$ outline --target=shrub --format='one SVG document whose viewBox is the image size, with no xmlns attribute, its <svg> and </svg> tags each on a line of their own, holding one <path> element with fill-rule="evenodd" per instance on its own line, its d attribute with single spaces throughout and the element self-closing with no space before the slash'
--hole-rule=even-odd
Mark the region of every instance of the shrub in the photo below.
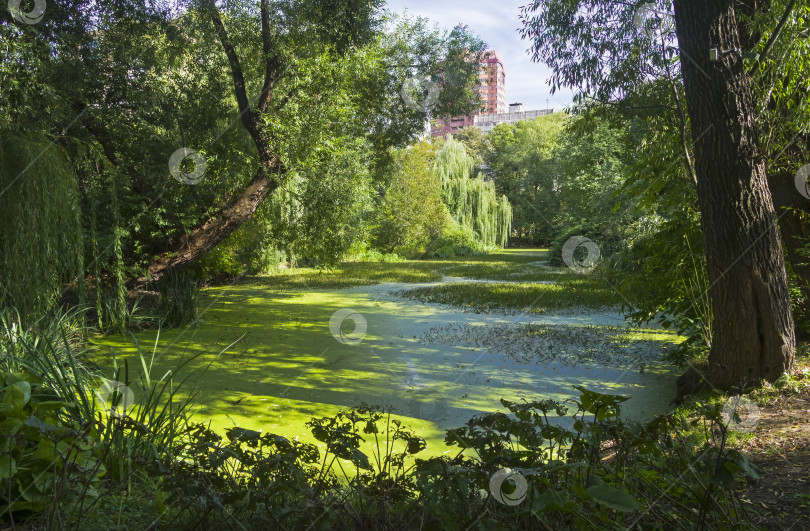
<svg viewBox="0 0 810 531">
<path fill-rule="evenodd" d="M 568 240 L 573 237 L 580 236 L 585 237 L 593 241 L 598 245 L 601 259 L 606 259 L 626 247 L 627 236 L 614 226 L 607 224 L 597 224 L 581 223 L 583 224 L 574 225 L 560 233 L 552 242 L 548 252 L 549 260 L 549 264 L 553 266 L 565 266 L 562 257 L 562 251 L 563 247 Z"/>
<path fill-rule="evenodd" d="M 478 239 L 472 229 L 455 224 L 451 224 L 442 232 L 441 236 L 431 243 L 427 248 L 424 256 L 435 258 L 447 258 L 455 256 L 470 256 L 484 254 L 489 250 Z"/>
<path fill-rule="evenodd" d="M 95 444 L 99 437 L 92 425 L 84 426 L 74 421 L 64 419 L 60 411 L 70 406 L 44 386 L 38 377 L 24 372 L 14 373 L 0 372 L 0 427 L 0 446 L 3 450 L 0 461 L 0 512 L 13 517 L 13 512 L 38 512 L 53 508 L 54 502 L 67 507 L 75 506 L 80 498 L 93 500 L 99 496 L 98 487 L 101 478 L 105 473 L 100 447 Z"/>
<path fill-rule="evenodd" d="M 431 168 L 435 147 L 428 143 L 423 142 L 409 149 L 399 152 L 395 158 L 395 166 L 391 180 L 374 213 L 372 234 L 374 245 L 385 251 L 411 257 L 420 253 L 431 240 L 436 238 L 450 220 L 440 193 L 440 182 Z"/>
</svg>

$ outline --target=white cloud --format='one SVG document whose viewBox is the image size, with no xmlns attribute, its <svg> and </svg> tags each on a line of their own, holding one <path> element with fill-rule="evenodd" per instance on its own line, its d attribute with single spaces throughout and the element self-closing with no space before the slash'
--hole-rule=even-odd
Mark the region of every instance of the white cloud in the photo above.
<svg viewBox="0 0 810 531">
<path fill-rule="evenodd" d="M 525 0 L 494 3 L 481 0 L 454 0 L 438 2 L 437 0 L 388 0 L 387 5 L 388 9 L 395 12 L 402 12 L 406 7 L 411 14 L 425 17 L 445 28 L 451 28 L 460 23 L 468 25 L 471 31 L 485 41 L 489 47 L 496 50 L 504 63 L 507 75 L 506 92 L 508 103 L 521 102 L 529 109 L 537 109 L 552 106 L 557 108 L 569 105 L 572 100 L 572 91 L 564 89 L 553 95 L 547 82 L 552 72 L 545 65 L 532 62 L 527 51 L 531 43 L 522 39 L 517 31 L 521 26 L 519 18 L 520 6 L 526 4 Z"/>
</svg>

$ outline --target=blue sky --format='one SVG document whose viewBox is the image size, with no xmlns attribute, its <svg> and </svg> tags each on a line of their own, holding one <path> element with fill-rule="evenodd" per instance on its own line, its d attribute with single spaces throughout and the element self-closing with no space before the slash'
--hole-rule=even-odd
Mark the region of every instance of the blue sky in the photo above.
<svg viewBox="0 0 810 531">
<path fill-rule="evenodd" d="M 521 26 L 519 18 L 520 6 L 527 4 L 527 0 L 510 1 L 456 0 L 387 0 L 388 10 L 401 13 L 406 7 L 411 15 L 424 16 L 441 27 L 450 29 L 460 23 L 468 25 L 471 31 L 485 41 L 489 47 L 496 50 L 503 61 L 507 75 L 506 81 L 507 87 L 506 95 L 508 103 L 523 102 L 527 109 L 540 109 L 548 106 L 559 108 L 569 105 L 572 100 L 572 91 L 562 89 L 552 96 L 547 81 L 550 74 L 549 70 L 543 63 L 533 63 L 528 54 L 529 42 L 521 39 L 517 31 Z"/>
</svg>

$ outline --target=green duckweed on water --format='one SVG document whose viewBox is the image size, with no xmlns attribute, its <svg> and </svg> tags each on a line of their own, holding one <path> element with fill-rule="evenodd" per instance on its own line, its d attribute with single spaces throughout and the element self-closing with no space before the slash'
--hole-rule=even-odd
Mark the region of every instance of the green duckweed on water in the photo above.
<svg viewBox="0 0 810 531">
<path fill-rule="evenodd" d="M 660 359 L 663 352 L 682 339 L 667 330 L 629 327 L 615 308 L 616 294 L 598 280 L 543 266 L 544 251 L 518 250 L 471 258 L 436 261 L 344 264 L 340 269 L 323 272 L 307 269 L 242 280 L 234 284 L 204 289 L 197 323 L 180 329 L 141 332 L 133 336 L 143 351 L 154 352 L 152 375 L 159 377 L 196 355 L 181 371 L 184 375 L 194 371 L 185 393 L 196 392 L 196 420 L 210 422 L 217 430 L 235 425 L 315 442 L 305 424 L 312 417 L 330 416 L 344 408 L 365 404 L 391 405 L 396 415 L 429 442 L 424 455 L 445 453 L 444 432 L 480 412 L 502 410 L 499 398 L 515 400 L 545 397 L 561 400 L 575 396 L 574 385 L 631 396 L 625 407 L 628 415 L 643 418 L 665 411 L 674 394 L 674 371 Z M 103 353 L 113 351 L 120 365 L 126 360 L 133 381 L 137 351 L 132 338 L 110 336 L 96 340 Z M 584 296 L 576 289 L 584 281 L 590 286 Z M 111 355 L 105 354 L 100 364 L 111 363 Z M 496 296 L 498 286 L 509 288 Z M 443 293 L 456 293 L 449 301 Z M 495 280 L 499 283 L 469 281 Z"/>
</svg>

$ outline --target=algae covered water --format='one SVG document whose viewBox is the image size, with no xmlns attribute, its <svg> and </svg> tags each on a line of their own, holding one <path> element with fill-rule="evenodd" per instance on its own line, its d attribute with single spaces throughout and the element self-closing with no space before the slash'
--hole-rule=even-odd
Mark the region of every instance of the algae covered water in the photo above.
<svg viewBox="0 0 810 531">
<path fill-rule="evenodd" d="M 490 311 L 468 311 L 452 305 L 414 300 L 407 292 L 451 287 L 478 296 L 484 279 L 487 287 L 514 289 L 515 282 L 541 290 L 558 288 L 579 280 L 543 266 L 542 253 L 523 252 L 492 257 L 494 264 L 482 261 L 466 265 L 468 277 L 463 277 L 465 264 L 432 264 L 434 270 L 452 268 L 452 275 L 435 282 L 383 282 L 335 289 L 304 284 L 293 289 L 278 288 L 259 279 L 206 290 L 200 320 L 195 326 L 162 332 L 157 344 L 153 374 L 162 375 L 182 360 L 200 354 L 182 370 L 199 372 L 190 379 L 197 394 L 196 418 L 219 428 L 236 425 L 312 441 L 306 421 L 313 417 L 329 416 L 344 408 L 367 404 L 392 406 L 395 415 L 428 440 L 428 453 L 442 453 L 445 429 L 458 426 L 478 413 L 504 410 L 498 400 L 565 399 L 578 396 L 572 385 L 632 397 L 624 405 L 625 415 L 642 420 L 667 410 L 673 397 L 675 373 L 661 357 L 680 338 L 662 329 L 628 327 L 617 309 L 590 308 L 581 300 L 567 308 L 539 313 L 531 305 Z M 107 338 L 102 343 L 124 357 L 134 355 L 133 345 L 123 339 Z M 155 343 L 155 331 L 137 335 L 141 347 Z"/>
</svg>

